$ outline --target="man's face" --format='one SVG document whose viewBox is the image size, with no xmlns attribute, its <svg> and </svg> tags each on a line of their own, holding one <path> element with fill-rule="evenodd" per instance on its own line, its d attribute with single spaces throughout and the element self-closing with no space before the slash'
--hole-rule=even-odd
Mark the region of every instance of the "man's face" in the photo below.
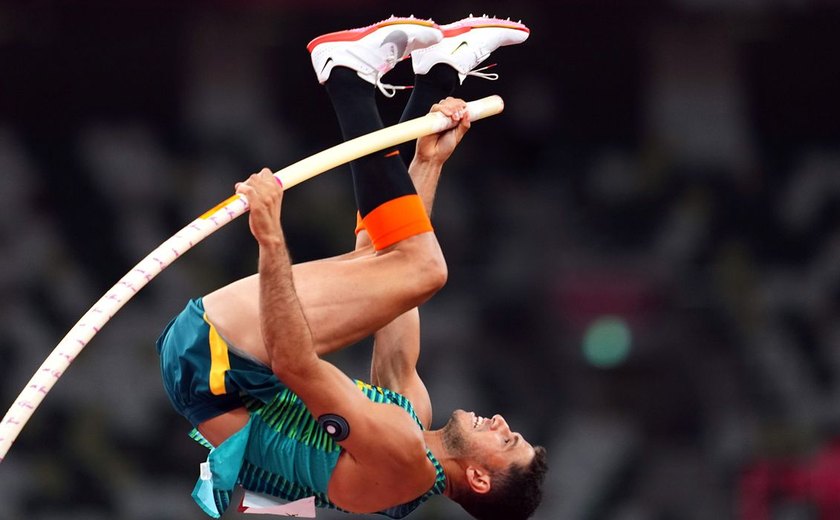
<svg viewBox="0 0 840 520">
<path fill-rule="evenodd" d="M 526 441 L 519 433 L 512 432 L 504 418 L 500 415 L 495 415 L 490 419 L 478 416 L 474 413 L 461 410 L 456 410 L 443 428 L 444 440 L 450 452 L 461 458 L 472 459 L 492 470 L 504 470 L 512 464 L 523 465 L 530 463 L 535 454 L 533 446 Z"/>
</svg>

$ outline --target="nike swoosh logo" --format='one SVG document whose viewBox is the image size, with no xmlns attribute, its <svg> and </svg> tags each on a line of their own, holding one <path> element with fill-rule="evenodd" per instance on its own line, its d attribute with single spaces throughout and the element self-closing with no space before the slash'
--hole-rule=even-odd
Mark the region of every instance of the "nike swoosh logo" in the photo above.
<svg viewBox="0 0 840 520">
<path fill-rule="evenodd" d="M 462 41 L 452 52 L 451 54 L 455 54 L 457 52 L 463 47 L 468 47 L 469 45 L 466 41 Z"/>
<path fill-rule="evenodd" d="M 322 74 L 327 67 L 333 60 L 332 56 L 331 58 L 330 56 L 326 61 L 324 65 L 321 70 L 321 72 Z"/>
<path fill-rule="evenodd" d="M 404 31 L 396 30 L 387 35 L 379 46 L 382 47 L 389 43 L 395 45 L 397 57 L 400 57 L 404 55 L 408 44 L 408 36 Z"/>
</svg>

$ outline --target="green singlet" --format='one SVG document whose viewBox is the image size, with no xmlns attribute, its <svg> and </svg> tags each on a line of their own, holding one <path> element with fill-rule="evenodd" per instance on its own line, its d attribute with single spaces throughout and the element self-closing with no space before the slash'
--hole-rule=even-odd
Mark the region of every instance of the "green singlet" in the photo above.
<svg viewBox="0 0 840 520">
<path fill-rule="evenodd" d="M 327 498 L 328 483 L 342 449 L 317 422 L 296 394 L 285 388 L 272 401 L 265 403 L 252 398 L 244 397 L 251 416 L 246 426 L 214 449 L 195 429 L 191 434 L 194 439 L 211 449 L 208 459 L 210 475 L 203 475 L 196 485 L 192 496 L 208 515 L 218 518 L 229 506 L 232 491 L 237 484 L 250 491 L 293 501 L 313 496 L 317 507 L 341 510 Z M 443 468 L 428 449 L 427 456 L 437 470 L 436 481 L 428 491 L 413 501 L 378 512 L 391 518 L 403 518 L 432 496 L 442 494 L 446 483 Z M 398 393 L 357 381 L 358 388 L 373 402 L 396 404 L 410 414 L 422 431 L 423 427 L 408 400 Z"/>
</svg>

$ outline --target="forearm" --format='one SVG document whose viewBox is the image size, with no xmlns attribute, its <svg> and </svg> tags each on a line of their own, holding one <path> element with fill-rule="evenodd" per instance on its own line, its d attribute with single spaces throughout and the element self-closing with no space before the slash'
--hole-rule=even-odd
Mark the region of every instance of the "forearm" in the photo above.
<svg viewBox="0 0 840 520">
<path fill-rule="evenodd" d="M 405 396 L 413 404 L 416 414 L 426 428 L 431 427 L 432 409 L 427 388 L 417 373 L 417 364 L 420 352 L 420 330 L 419 310 L 415 308 L 400 316 L 376 333 L 371 371 L 371 382 L 375 385 L 390 389 Z"/>
<path fill-rule="evenodd" d="M 284 238 L 281 235 L 261 240 L 259 245 L 260 313 L 261 329 L 272 369 L 281 379 L 284 372 L 300 371 L 309 363 L 316 359 L 312 335 L 295 290 L 290 259 Z"/>
<path fill-rule="evenodd" d="M 412 162 L 409 168 L 409 173 L 419 196 L 420 196 L 427 213 L 431 216 L 432 210 L 437 188 L 443 165 L 443 163 L 436 160 L 426 160 L 415 157 Z"/>
<path fill-rule="evenodd" d="M 375 333 L 374 338 L 374 345 L 371 368 L 371 380 L 375 384 L 396 390 L 400 386 L 399 382 L 415 372 L 420 350 L 419 334 L 420 322 L 418 309 L 414 308 L 401 315 Z"/>
</svg>

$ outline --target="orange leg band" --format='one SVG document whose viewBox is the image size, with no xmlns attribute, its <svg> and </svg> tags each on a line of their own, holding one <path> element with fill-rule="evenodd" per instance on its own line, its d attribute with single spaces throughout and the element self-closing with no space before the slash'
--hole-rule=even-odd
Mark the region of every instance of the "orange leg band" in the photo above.
<svg viewBox="0 0 840 520">
<path fill-rule="evenodd" d="M 388 247 L 402 240 L 421 233 L 433 231 L 432 225 L 423 205 L 422 201 L 418 195 L 413 194 L 396 198 L 380 205 L 362 219 L 362 223 L 369 234 L 375 249 L 380 250 Z"/>
</svg>

